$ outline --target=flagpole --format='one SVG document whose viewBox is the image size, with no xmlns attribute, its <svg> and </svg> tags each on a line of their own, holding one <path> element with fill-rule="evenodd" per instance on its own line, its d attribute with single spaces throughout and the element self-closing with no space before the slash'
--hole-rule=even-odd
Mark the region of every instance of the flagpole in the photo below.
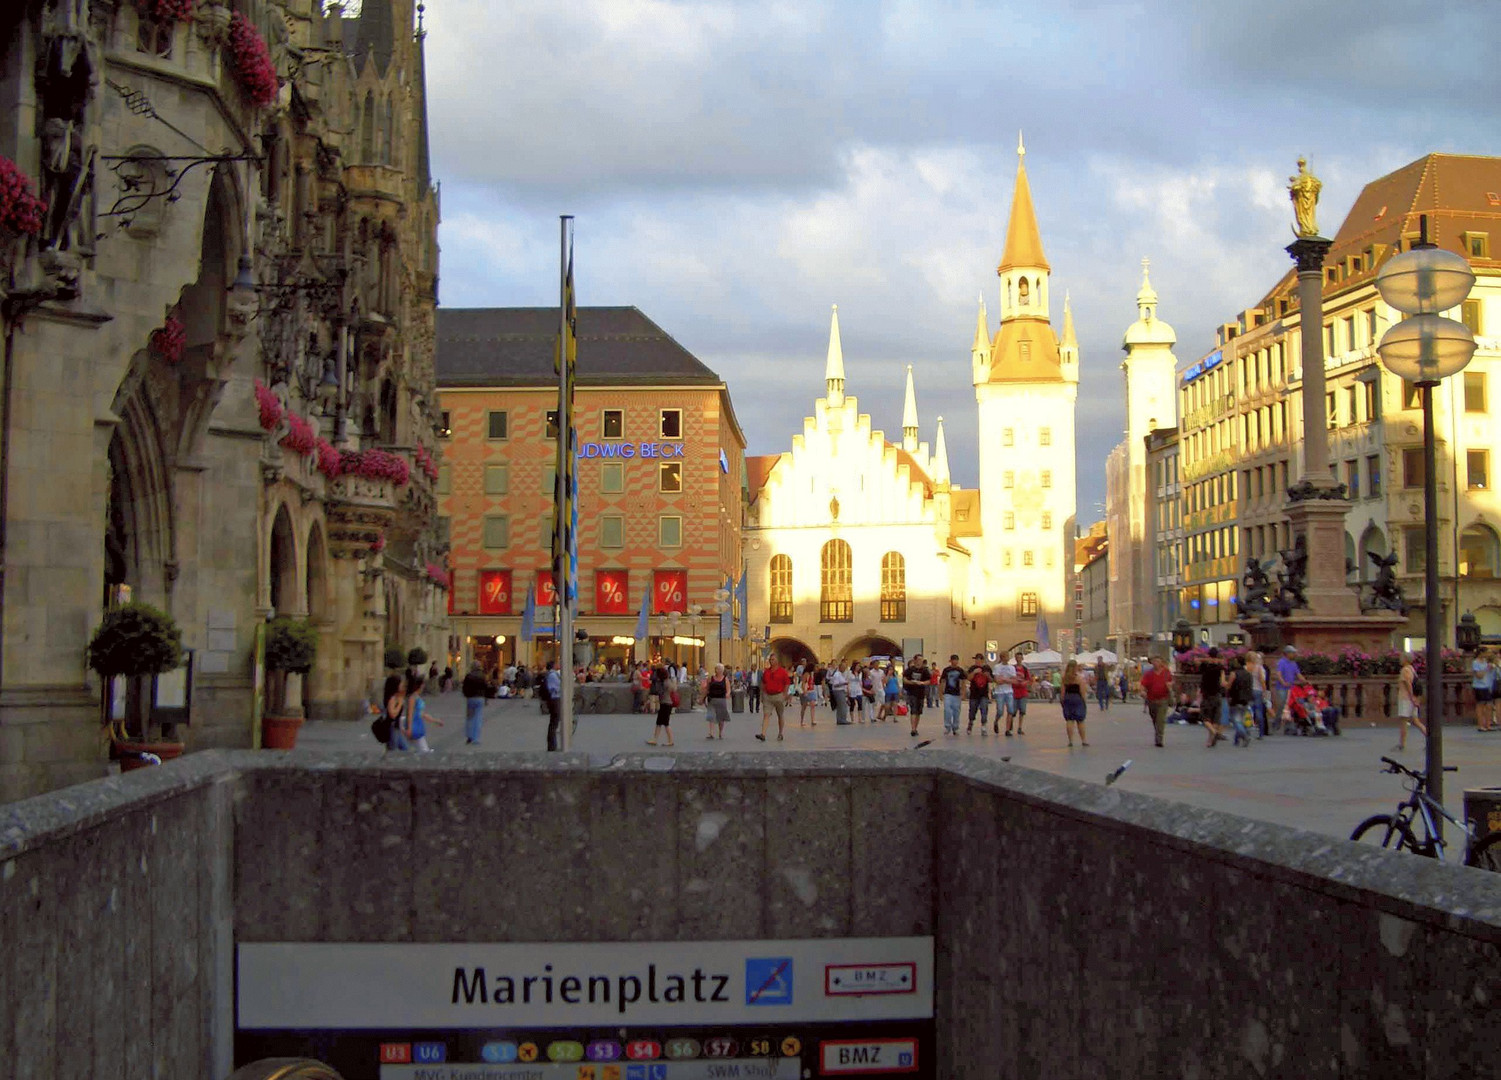
<svg viewBox="0 0 1501 1080">
<path fill-rule="evenodd" d="M 560 292 L 558 352 L 559 395 L 557 440 L 558 454 L 555 489 L 555 544 L 560 553 L 554 585 L 560 601 L 556 629 L 559 645 L 561 746 L 565 752 L 571 749 L 573 702 L 573 666 L 572 659 L 573 617 L 566 593 L 571 574 L 569 545 L 566 540 L 570 517 L 568 503 L 569 493 L 567 456 L 571 449 L 571 403 L 568 399 L 569 382 L 567 306 L 568 238 L 570 215 L 560 215 Z"/>
</svg>

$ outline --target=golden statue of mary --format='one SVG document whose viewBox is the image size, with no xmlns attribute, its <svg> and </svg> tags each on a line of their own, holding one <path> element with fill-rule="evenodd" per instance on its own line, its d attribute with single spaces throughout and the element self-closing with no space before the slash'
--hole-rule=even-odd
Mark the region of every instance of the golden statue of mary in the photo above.
<svg viewBox="0 0 1501 1080">
<path fill-rule="evenodd" d="M 1317 203 L 1322 185 L 1321 181 L 1308 171 L 1306 158 L 1300 157 L 1298 161 L 1298 174 L 1290 178 L 1289 191 L 1295 214 L 1294 234 L 1300 238 L 1313 238 L 1319 236 L 1316 220 Z"/>
</svg>

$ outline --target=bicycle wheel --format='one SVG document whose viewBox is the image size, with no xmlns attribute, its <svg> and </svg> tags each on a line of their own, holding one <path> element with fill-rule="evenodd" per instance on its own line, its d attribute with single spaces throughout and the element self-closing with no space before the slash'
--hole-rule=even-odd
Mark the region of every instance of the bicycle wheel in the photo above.
<svg viewBox="0 0 1501 1080">
<path fill-rule="evenodd" d="M 1409 827 L 1403 822 L 1386 813 L 1370 817 L 1358 825 L 1351 835 L 1351 841 L 1373 845 L 1394 850 L 1418 851 L 1418 844 Z"/>
<path fill-rule="evenodd" d="M 1473 844 L 1467 854 L 1466 865 L 1494 872 L 1501 873 L 1501 830 L 1489 832 Z"/>
</svg>

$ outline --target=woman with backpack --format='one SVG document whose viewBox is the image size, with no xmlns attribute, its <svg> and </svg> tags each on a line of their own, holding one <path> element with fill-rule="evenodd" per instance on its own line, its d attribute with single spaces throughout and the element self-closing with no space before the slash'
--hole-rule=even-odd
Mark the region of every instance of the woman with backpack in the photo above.
<svg viewBox="0 0 1501 1080">
<path fill-rule="evenodd" d="M 379 739 L 381 730 L 385 732 L 384 743 L 387 751 L 404 751 L 410 748 L 402 730 L 402 719 L 406 705 L 406 696 L 403 690 L 403 676 L 393 674 L 386 678 L 382 695 L 382 704 L 379 709 L 372 708 L 378 717 L 372 726 L 372 731 Z"/>
<path fill-rule="evenodd" d="M 674 708 L 679 700 L 677 687 L 679 682 L 665 665 L 656 667 L 652 678 L 651 691 L 658 701 L 656 716 L 656 724 L 652 739 L 647 740 L 647 745 L 658 746 L 665 735 L 665 745 L 669 747 L 674 746 L 670 726 L 671 716 Z"/>
</svg>

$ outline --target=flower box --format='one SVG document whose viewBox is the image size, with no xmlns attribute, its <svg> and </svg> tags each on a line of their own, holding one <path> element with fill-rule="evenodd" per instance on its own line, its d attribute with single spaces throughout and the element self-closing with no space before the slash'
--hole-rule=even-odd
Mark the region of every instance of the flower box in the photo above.
<svg viewBox="0 0 1501 1080">
<path fill-rule="evenodd" d="M 228 49 L 234 76 L 252 103 L 259 107 L 267 106 L 275 100 L 280 87 L 280 82 L 271 59 L 269 48 L 257 29 L 236 11 L 231 18 L 228 34 Z"/>
<path fill-rule="evenodd" d="M 171 25 L 188 20 L 193 16 L 198 0 L 136 0 L 136 7 L 143 18 L 160 24 Z"/>
<path fill-rule="evenodd" d="M 47 202 L 35 194 L 33 181 L 11 159 L 0 156 L 0 232 L 16 235 L 35 235 L 41 232 Z"/>
</svg>

